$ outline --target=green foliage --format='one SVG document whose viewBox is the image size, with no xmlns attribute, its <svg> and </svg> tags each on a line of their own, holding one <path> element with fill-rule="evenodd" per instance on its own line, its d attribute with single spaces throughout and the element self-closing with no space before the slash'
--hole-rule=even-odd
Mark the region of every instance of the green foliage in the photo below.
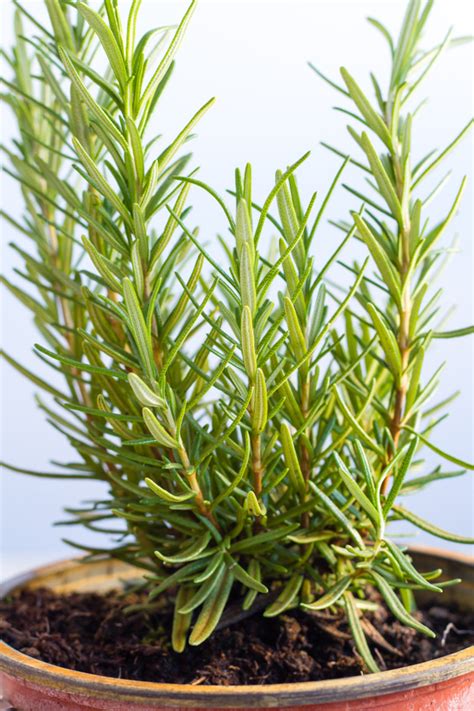
<svg viewBox="0 0 474 711">
<path fill-rule="evenodd" d="M 360 122 L 346 127 L 363 157 L 351 162 L 366 175 L 367 190 L 361 192 L 356 186 L 346 185 L 350 193 L 364 200 L 366 208 L 362 214 L 352 213 L 357 238 L 364 242 L 371 256 L 375 272 L 373 277 L 365 276 L 357 295 L 357 307 L 346 312 L 345 340 L 339 341 L 334 354 L 342 369 L 348 369 L 355 360 L 358 366 L 350 370 L 340 387 L 339 403 L 353 429 L 336 458 L 345 488 L 370 518 L 374 531 L 371 555 L 366 558 L 360 549 L 350 555 L 360 573 L 364 566 L 394 615 L 403 623 L 424 632 L 408 614 L 413 603 L 408 588 L 433 587 L 427 578 L 414 569 L 409 557 L 384 536 L 386 524 L 393 520 L 404 519 L 442 539 L 473 543 L 472 539 L 442 531 L 396 503 L 399 495 L 418 490 L 435 480 L 453 475 L 438 468 L 424 475 L 413 478 L 416 452 L 425 445 L 440 457 L 465 469 L 473 469 L 471 465 L 444 451 L 431 441 L 433 433 L 444 417 L 432 418 L 450 403 L 452 398 L 433 406 L 430 402 L 439 383 L 438 372 L 427 377 L 424 359 L 433 338 L 458 338 L 472 333 L 472 327 L 443 332 L 436 323 L 441 292 L 431 293 L 434 277 L 439 275 L 443 254 L 450 252 L 439 241 L 456 213 L 465 184 L 464 178 L 445 219 L 433 226 L 428 207 L 434 192 L 423 198 L 424 180 L 437 169 L 472 126 L 472 119 L 444 150 L 416 159 L 412 157 L 412 130 L 419 108 L 411 103 L 421 82 L 445 48 L 463 42 L 466 38 L 452 40 L 449 35 L 443 43 L 429 51 L 420 50 L 420 39 L 432 6 L 431 1 L 410 0 L 397 42 L 377 20 L 370 20 L 388 42 L 392 63 L 389 86 L 385 96 L 375 76 L 371 75 L 376 100 L 372 102 L 347 70 L 342 67 L 343 95 L 352 106 L 342 111 Z M 358 650 L 369 669 L 374 669 L 375 663 L 352 607 L 355 597 L 348 594 L 346 609 Z M 342 571 L 334 589 L 344 590 Z M 357 274 L 359 266 L 355 263 L 346 267 Z M 443 178 L 434 190 L 441 189 L 447 181 Z M 363 408 L 363 418 L 351 417 Z M 334 153 L 343 154 L 339 149 L 328 146 Z M 339 223 L 345 231 L 350 225 Z M 416 468 L 423 464 L 418 458 Z"/>
<path fill-rule="evenodd" d="M 23 262 L 25 288 L 4 282 L 31 312 L 43 343 L 36 354 L 55 371 L 51 385 L 6 355 L 8 361 L 50 397 L 37 403 L 77 451 L 77 459 L 50 476 L 98 479 L 107 487 L 107 497 L 70 510 L 70 523 L 115 536 L 111 549 L 88 549 L 88 558 L 106 553 L 144 569 L 151 602 L 168 590 L 176 603 L 171 638 L 175 651 L 206 641 L 220 623 L 231 595 L 251 615 L 254 603 L 268 617 L 300 605 L 310 613 L 327 607 L 346 615 L 358 651 L 370 672 L 378 669 L 365 635 L 363 613 L 369 588 L 377 588 L 389 609 L 404 624 L 431 635 L 411 614 L 413 589 L 441 590 L 446 583 L 415 570 L 409 554 L 387 538 L 387 524 L 402 519 L 449 540 L 462 540 L 429 524 L 397 503 L 400 495 L 460 472 L 435 471 L 413 478 L 416 451 L 424 445 L 463 468 L 464 464 L 429 441 L 436 422 L 423 423 L 435 410 L 426 404 L 437 383 L 437 375 L 424 383 L 423 359 L 432 338 L 452 338 L 472 332 L 471 328 L 445 332 L 430 326 L 438 306 L 427 292 L 440 256 L 439 241 L 458 205 L 460 191 L 447 218 L 430 230 L 417 186 L 457 144 L 458 138 L 438 157 L 411 167 L 411 114 L 404 114 L 406 102 L 439 51 L 420 53 L 418 41 L 429 10 L 411 1 L 397 45 L 393 41 L 393 70 L 386 100 L 378 88 L 375 106 L 345 69 L 342 74 L 346 89 L 336 86 L 360 114 L 366 130 L 360 135 L 349 128 L 368 165 L 353 161 L 369 173 L 375 195 L 344 229 L 345 236 L 325 265 L 318 265 L 311 246 L 325 208 L 350 159 L 346 158 L 324 199 L 303 200 L 295 176 L 306 155 L 277 175 L 264 201 L 253 199 L 251 166 L 236 171 L 233 198 L 226 200 L 187 169 L 190 157 L 181 150 L 211 101 L 179 125 L 171 144 L 149 139 L 149 123 L 173 70 L 174 56 L 195 3 L 175 30 L 150 31 L 137 41 L 136 24 L 140 1 L 135 0 L 124 23 L 113 0 L 106 0 L 99 14 L 86 3 L 45 2 L 52 25 L 32 41 L 25 39 L 22 23 L 35 20 L 18 5 L 15 48 L 7 60 L 14 76 L 3 97 L 15 114 L 19 132 L 13 148 L 3 147 L 11 165 L 6 171 L 20 183 L 25 207 L 22 221 L 3 215 L 28 241 L 28 250 L 13 244 Z M 191 188 L 205 190 L 221 209 L 226 235 L 220 242 L 218 256 L 205 245 L 189 217 L 188 197 Z M 341 297 L 328 292 L 327 273 L 353 235 L 364 242 L 370 254 L 365 263 L 348 267 L 355 274 L 351 288 Z M 369 257 L 376 269 L 375 279 L 367 274 Z M 11 467 L 15 471 L 46 476 L 50 474 Z"/>
</svg>

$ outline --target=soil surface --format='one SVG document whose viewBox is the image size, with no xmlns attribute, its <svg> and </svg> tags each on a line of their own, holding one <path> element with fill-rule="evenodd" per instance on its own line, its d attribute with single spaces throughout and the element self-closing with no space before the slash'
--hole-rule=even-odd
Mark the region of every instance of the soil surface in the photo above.
<svg viewBox="0 0 474 711">
<path fill-rule="evenodd" d="M 135 594 L 126 597 L 113 593 L 107 595 L 76 593 L 63 596 L 44 588 L 32 591 L 22 591 L 0 602 L 0 636 L 5 642 L 25 654 L 62 667 L 105 676 L 156 682 L 233 685 L 297 682 L 354 676 L 363 673 L 363 665 L 358 656 L 342 619 L 327 612 L 307 614 L 295 610 L 276 618 L 263 618 L 259 613 L 217 631 L 209 641 L 196 648 L 189 647 L 180 655 L 170 649 L 168 637 L 172 616 L 171 609 L 124 613 L 125 606 L 145 601 Z M 389 669 L 425 661 L 457 651 L 474 643 L 474 615 L 434 605 L 415 614 L 438 634 L 436 640 L 429 639 L 411 629 L 404 628 L 381 606 L 376 613 L 366 613 L 364 623 L 374 653 L 382 669 Z"/>
</svg>

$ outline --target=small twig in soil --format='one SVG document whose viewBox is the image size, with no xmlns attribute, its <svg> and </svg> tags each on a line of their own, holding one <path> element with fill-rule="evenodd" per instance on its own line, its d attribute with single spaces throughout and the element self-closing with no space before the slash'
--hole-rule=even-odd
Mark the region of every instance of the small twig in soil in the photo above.
<svg viewBox="0 0 474 711">
<path fill-rule="evenodd" d="M 386 670 L 387 666 L 383 657 L 379 650 L 380 649 L 374 648 L 374 653 L 378 660 L 380 667 L 382 670 Z"/>
<path fill-rule="evenodd" d="M 190 682 L 190 685 L 200 685 L 206 678 L 205 676 L 201 676 L 201 677 L 195 679 Z"/>
<path fill-rule="evenodd" d="M 446 643 L 448 635 L 452 631 L 459 635 L 465 635 L 474 633 L 474 631 L 469 629 L 458 629 L 451 621 L 446 627 L 443 633 L 440 645 L 444 647 Z"/>
<path fill-rule="evenodd" d="M 369 620 L 364 617 L 361 621 L 362 626 L 366 634 L 373 642 L 381 647 L 390 653 L 396 656 L 402 657 L 403 656 L 402 652 L 388 642 Z"/>
</svg>

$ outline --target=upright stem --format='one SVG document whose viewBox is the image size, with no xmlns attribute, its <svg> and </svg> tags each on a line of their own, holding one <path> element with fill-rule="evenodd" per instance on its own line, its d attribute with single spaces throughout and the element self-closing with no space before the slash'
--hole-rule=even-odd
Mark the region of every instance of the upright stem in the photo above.
<svg viewBox="0 0 474 711">
<path fill-rule="evenodd" d="M 399 142 L 395 139 L 392 154 L 392 164 L 395 177 L 397 195 L 401 202 L 406 194 L 406 209 L 403 209 L 403 223 L 399 227 L 399 238 L 401 250 L 400 276 L 401 280 L 402 297 L 399 309 L 399 326 L 397 336 L 397 341 L 400 353 L 402 374 L 395 390 L 394 407 L 389 427 L 394 442 L 394 450 L 388 460 L 395 455 L 398 447 L 403 421 L 407 391 L 409 386 L 409 378 L 408 371 L 410 348 L 410 334 L 409 330 L 412 306 L 410 292 L 410 268 L 411 264 L 410 243 L 411 224 L 409 211 L 410 193 L 410 186 L 405 186 L 405 181 L 410 179 L 409 174 L 403 168 L 401 161 L 401 152 Z M 398 126 L 394 131 L 391 125 L 393 118 L 390 107 L 387 120 L 387 124 L 394 137 L 398 136 Z M 382 483 L 382 493 L 386 493 L 389 485 L 389 476 Z M 394 102 L 388 101 L 388 107 L 392 106 Z"/>
<path fill-rule="evenodd" d="M 201 514 L 207 518 L 217 527 L 217 523 L 213 515 L 209 510 L 204 500 L 203 494 L 197 477 L 196 469 L 191 464 L 186 449 L 181 441 L 178 449 L 178 453 L 188 481 L 192 489 L 196 494 L 195 500 Z"/>
</svg>

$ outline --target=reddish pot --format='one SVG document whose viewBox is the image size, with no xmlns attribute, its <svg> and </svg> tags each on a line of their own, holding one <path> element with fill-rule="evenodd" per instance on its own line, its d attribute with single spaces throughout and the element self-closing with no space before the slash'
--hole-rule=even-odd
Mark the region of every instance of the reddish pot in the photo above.
<svg viewBox="0 0 474 711">
<path fill-rule="evenodd" d="M 474 647 L 433 661 L 375 674 L 339 680 L 258 686 L 203 687 L 130 681 L 97 676 L 73 671 L 37 661 L 0 642 L 0 671 L 5 698 L 18 711 L 164 711 L 168 709 L 246 709 L 265 708 L 313 711 L 375 711 L 379 709 L 411 711 L 472 711 L 474 707 Z M 86 565 L 77 559 L 40 568 L 6 583 L 0 589 L 1 597 L 17 588 L 47 586 L 59 591 L 105 591 L 117 586 L 117 581 L 136 577 L 136 570 L 116 561 L 102 561 Z M 459 586 L 445 589 L 443 603 L 456 602 L 466 609 L 474 607 L 474 563 L 471 558 L 438 550 L 417 548 L 412 550 L 415 559 L 423 569 L 442 568 L 449 577 L 459 577 L 464 580 Z"/>
</svg>

